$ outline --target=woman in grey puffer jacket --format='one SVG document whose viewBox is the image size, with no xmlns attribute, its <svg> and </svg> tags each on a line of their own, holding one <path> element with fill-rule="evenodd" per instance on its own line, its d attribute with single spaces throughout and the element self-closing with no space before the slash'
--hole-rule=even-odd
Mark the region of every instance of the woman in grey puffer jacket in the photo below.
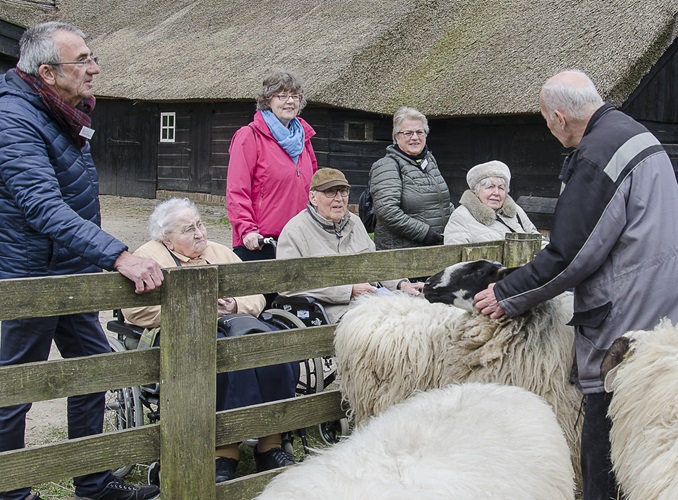
<svg viewBox="0 0 678 500">
<path fill-rule="evenodd" d="M 378 250 L 438 245 L 443 244 L 443 232 L 453 208 L 450 199 L 449 189 L 439 170 L 435 159 L 426 146 L 426 140 L 429 130 L 427 117 L 412 107 L 400 107 L 393 116 L 393 136 L 394 144 L 386 147 L 386 156 L 373 164 L 370 173 L 370 185 L 377 221 L 374 233 L 374 241 Z"/>
</svg>

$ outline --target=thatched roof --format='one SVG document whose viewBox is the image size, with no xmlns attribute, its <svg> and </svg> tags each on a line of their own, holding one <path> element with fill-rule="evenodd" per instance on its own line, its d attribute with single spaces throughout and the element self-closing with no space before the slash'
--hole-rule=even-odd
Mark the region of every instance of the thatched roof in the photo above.
<svg viewBox="0 0 678 500">
<path fill-rule="evenodd" d="M 675 37 L 678 0 L 493 0 L 279 0 L 275 2 L 251 0 L 207 1 L 122 0 L 109 2 L 87 0 L 58 0 L 58 18 L 78 25 L 89 35 L 88 44 L 102 58 L 102 74 L 95 82 L 97 95 L 143 100 L 178 100 L 253 99 L 269 69 L 280 67 L 296 70 L 305 80 L 308 101 L 390 115 L 401 104 L 413 105 L 429 116 L 538 113 L 537 94 L 544 80 L 562 68 L 579 67 L 590 75 L 606 98 L 618 104 L 625 100 Z"/>
</svg>

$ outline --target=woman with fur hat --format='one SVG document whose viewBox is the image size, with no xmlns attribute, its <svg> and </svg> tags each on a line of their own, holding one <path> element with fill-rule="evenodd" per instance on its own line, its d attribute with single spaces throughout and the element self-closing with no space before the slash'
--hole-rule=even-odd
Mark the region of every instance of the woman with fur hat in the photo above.
<svg viewBox="0 0 678 500">
<path fill-rule="evenodd" d="M 503 240 L 507 232 L 540 234 L 521 207 L 508 195 L 511 176 L 508 166 L 502 162 L 495 160 L 474 166 L 467 174 L 466 180 L 470 189 L 465 191 L 460 200 L 460 206 L 454 210 L 444 230 L 444 244 L 463 244 L 499 240 Z"/>
</svg>

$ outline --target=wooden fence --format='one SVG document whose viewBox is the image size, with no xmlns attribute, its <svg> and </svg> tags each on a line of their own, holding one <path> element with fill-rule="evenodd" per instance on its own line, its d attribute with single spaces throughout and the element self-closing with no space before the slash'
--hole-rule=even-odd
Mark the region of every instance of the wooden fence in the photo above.
<svg viewBox="0 0 678 500">
<path fill-rule="evenodd" d="M 132 463 L 149 463 L 159 459 L 162 464 L 162 497 L 166 499 L 248 499 L 254 497 L 278 471 L 264 472 L 214 485 L 214 447 L 282 431 L 307 427 L 343 417 L 339 391 L 333 390 L 261 405 L 225 411 L 215 414 L 215 373 L 286 362 L 332 354 L 334 326 L 324 326 L 252 335 L 215 341 L 216 297 L 294 290 L 403 277 L 431 275 L 456 262 L 486 258 L 515 267 L 531 260 L 540 247 L 538 238 L 531 235 L 507 234 L 507 240 L 470 246 L 445 246 L 332 257 L 239 263 L 226 265 L 164 269 L 165 281 L 160 290 L 137 296 L 130 282 L 117 273 L 0 280 L 0 295 L 4 304 L 0 312 L 0 320 L 46 316 L 162 304 L 162 347 L 72 359 L 49 361 L 0 368 L 0 407 L 160 382 L 162 415 L 161 422 L 127 430 L 0 453 L 0 491 L 67 478 Z"/>
</svg>

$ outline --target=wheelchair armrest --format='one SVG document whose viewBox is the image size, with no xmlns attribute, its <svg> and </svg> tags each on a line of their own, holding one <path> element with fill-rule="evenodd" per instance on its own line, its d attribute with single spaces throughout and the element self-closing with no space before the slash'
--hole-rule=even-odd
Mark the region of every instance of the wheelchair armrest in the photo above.
<svg viewBox="0 0 678 500">
<path fill-rule="evenodd" d="M 131 324 L 126 322 L 121 310 L 113 310 L 113 315 L 116 319 L 107 322 L 106 327 L 110 332 L 118 334 L 118 336 L 127 336 L 138 339 L 143 335 L 144 328 L 136 325 Z"/>
<path fill-rule="evenodd" d="M 281 309 L 281 306 L 286 304 L 293 305 L 302 306 L 316 304 L 318 303 L 317 300 L 312 297 L 306 296 L 302 296 L 286 297 L 279 295 L 274 299 L 273 306 L 275 308 Z"/>
<path fill-rule="evenodd" d="M 128 323 L 122 322 L 116 320 L 112 320 L 106 323 L 106 327 L 108 330 L 119 335 L 128 336 L 135 338 L 140 338 L 145 328 L 134 325 Z"/>
</svg>

